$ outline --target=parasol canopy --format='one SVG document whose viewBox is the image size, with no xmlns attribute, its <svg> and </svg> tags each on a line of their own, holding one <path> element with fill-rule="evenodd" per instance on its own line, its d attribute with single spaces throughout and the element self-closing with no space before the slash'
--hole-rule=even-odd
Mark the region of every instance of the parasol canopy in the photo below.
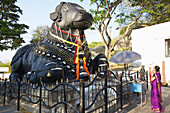
<svg viewBox="0 0 170 113">
<path fill-rule="evenodd" d="M 120 63 L 131 63 L 137 60 L 141 59 L 141 55 L 135 52 L 131 51 L 120 51 L 122 52 L 118 52 L 111 57 L 109 61 L 112 62 L 119 64 Z"/>
</svg>

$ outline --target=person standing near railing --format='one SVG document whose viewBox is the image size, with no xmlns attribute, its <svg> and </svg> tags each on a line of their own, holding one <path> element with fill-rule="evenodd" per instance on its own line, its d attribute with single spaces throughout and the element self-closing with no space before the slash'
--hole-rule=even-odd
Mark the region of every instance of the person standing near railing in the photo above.
<svg viewBox="0 0 170 113">
<path fill-rule="evenodd" d="M 161 104 L 162 104 L 162 100 L 161 87 L 161 74 L 158 72 L 160 72 L 160 68 L 159 66 L 155 66 L 154 68 L 154 72 L 152 73 L 154 73 L 151 77 L 151 108 L 154 112 L 161 113 L 159 112 L 164 112 L 163 108 Z"/>
</svg>

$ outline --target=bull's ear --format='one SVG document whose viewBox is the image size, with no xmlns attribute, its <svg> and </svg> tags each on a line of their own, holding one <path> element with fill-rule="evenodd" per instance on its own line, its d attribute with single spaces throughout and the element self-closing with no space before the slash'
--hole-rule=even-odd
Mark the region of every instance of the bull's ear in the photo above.
<svg viewBox="0 0 170 113">
<path fill-rule="evenodd" d="M 62 17 L 61 13 L 61 9 L 63 5 L 65 2 L 61 2 L 60 5 L 59 4 L 56 8 L 56 11 L 50 14 L 50 16 L 51 20 L 55 21 L 56 19 L 59 23 L 60 22 Z"/>
<path fill-rule="evenodd" d="M 50 16 L 51 20 L 55 21 L 57 19 L 58 15 L 56 12 L 54 12 L 50 14 Z"/>
</svg>

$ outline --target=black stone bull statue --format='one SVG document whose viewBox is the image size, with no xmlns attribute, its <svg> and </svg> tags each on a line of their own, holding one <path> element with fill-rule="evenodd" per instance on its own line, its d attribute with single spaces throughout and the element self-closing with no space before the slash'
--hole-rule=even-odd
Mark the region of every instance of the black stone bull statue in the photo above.
<svg viewBox="0 0 170 113">
<path fill-rule="evenodd" d="M 84 30 L 89 28 L 92 24 L 93 19 L 91 14 L 87 13 L 82 7 L 74 3 L 69 3 L 61 2 L 56 8 L 55 12 L 50 14 L 50 18 L 54 21 L 48 33 L 43 41 L 41 41 L 21 47 L 16 53 L 11 62 L 12 72 L 10 76 L 10 81 L 17 80 L 28 80 L 33 83 L 39 82 L 40 78 L 42 78 L 43 82 L 50 83 L 48 82 L 53 82 L 62 78 L 67 79 L 65 78 L 72 79 L 78 79 L 82 77 L 86 74 L 86 75 L 93 74 L 98 71 L 98 66 L 102 63 L 107 61 L 106 56 L 100 53 L 97 57 L 92 60 L 89 50 L 85 35 L 84 34 Z M 83 75 L 80 74 L 83 73 Z"/>
</svg>

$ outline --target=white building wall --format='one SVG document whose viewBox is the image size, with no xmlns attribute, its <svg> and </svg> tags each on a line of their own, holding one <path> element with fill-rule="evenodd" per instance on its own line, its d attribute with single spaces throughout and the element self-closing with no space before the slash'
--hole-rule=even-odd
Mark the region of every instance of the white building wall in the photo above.
<svg viewBox="0 0 170 113">
<path fill-rule="evenodd" d="M 147 27 L 134 30 L 133 30 L 131 35 L 132 37 L 132 51 L 134 51 L 142 55 L 142 59 L 140 60 L 143 65 L 145 65 L 145 66 L 147 70 L 148 70 L 150 66 L 151 68 L 152 66 L 152 70 L 155 65 L 160 65 L 158 66 L 162 67 L 162 61 L 165 61 L 165 67 L 166 83 L 167 81 L 169 85 L 170 83 L 170 57 L 165 57 L 165 39 L 170 39 L 170 22 L 166 22 L 166 23 L 159 24 Z M 162 70 L 161 71 L 162 73 Z"/>
</svg>

